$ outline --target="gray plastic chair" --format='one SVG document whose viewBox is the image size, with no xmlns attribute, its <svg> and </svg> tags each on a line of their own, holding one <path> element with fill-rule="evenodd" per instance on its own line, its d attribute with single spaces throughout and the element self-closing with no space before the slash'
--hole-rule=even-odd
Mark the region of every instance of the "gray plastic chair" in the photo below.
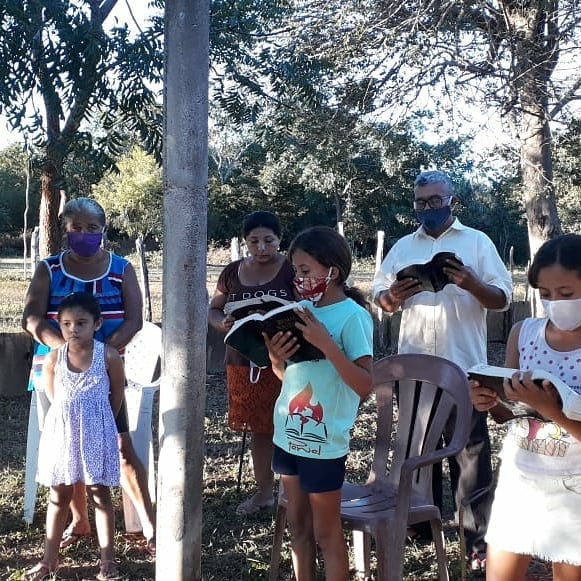
<svg viewBox="0 0 581 581">
<path fill-rule="evenodd" d="M 369 559 L 371 535 L 375 540 L 378 567 L 377 580 L 400 581 L 403 574 L 403 558 L 407 527 L 425 521 L 430 522 L 436 550 L 440 580 L 449 580 L 440 510 L 433 502 L 431 485 L 433 464 L 460 452 L 468 442 L 472 409 L 466 373 L 456 365 L 444 359 L 428 355 L 395 355 L 380 360 L 374 364 L 374 390 L 377 402 L 377 427 L 375 451 L 370 474 L 365 485 L 358 485 L 345 482 L 342 491 L 341 515 L 344 527 L 354 532 L 355 560 L 358 571 L 370 577 Z M 286 498 L 282 489 L 279 494 L 271 559 L 270 580 L 275 581 L 278 577 L 282 542 L 286 520 Z M 447 447 L 438 449 L 446 421 L 454 413 L 456 420 L 453 438 Z M 393 422 L 396 391 L 398 392 L 396 422 Z"/>
</svg>

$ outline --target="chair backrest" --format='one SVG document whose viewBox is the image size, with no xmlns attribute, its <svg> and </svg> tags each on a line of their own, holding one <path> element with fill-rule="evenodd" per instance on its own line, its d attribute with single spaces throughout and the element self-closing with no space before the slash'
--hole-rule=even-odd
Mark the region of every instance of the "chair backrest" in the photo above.
<svg viewBox="0 0 581 581">
<path fill-rule="evenodd" d="M 466 373 L 458 365 L 437 356 L 414 354 L 403 354 L 383 358 L 374 364 L 374 389 L 377 401 L 377 425 L 376 444 L 370 481 L 383 481 L 398 486 L 402 464 L 409 458 L 422 456 L 427 460 L 435 455 L 454 456 L 465 447 L 469 437 L 472 410 Z M 431 485 L 432 464 L 428 463 L 414 473 L 413 488 L 425 498 L 432 498 Z M 435 452 L 441 442 L 445 425 L 451 414 L 455 414 L 455 426 L 452 438 L 443 450 Z M 393 425 L 394 398 L 397 402 L 397 422 Z"/>
<path fill-rule="evenodd" d="M 159 379 L 160 360 L 162 343 L 161 329 L 156 325 L 150 322 L 144 322 L 142 328 L 132 339 L 126 346 L 124 356 L 126 377 L 129 384 L 148 385 L 156 383 Z"/>
</svg>

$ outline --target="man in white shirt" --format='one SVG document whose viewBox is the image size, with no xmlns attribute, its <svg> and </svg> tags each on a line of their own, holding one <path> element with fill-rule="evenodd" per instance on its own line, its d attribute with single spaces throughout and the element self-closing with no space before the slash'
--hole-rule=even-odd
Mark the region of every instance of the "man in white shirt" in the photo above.
<svg viewBox="0 0 581 581">
<path fill-rule="evenodd" d="M 502 311 L 508 309 L 512 292 L 511 278 L 492 242 L 483 232 L 464 226 L 452 213 L 458 201 L 450 178 L 442 171 L 427 171 L 419 174 L 414 183 L 414 209 L 421 226 L 414 232 L 397 241 L 386 256 L 373 282 L 373 300 L 384 310 L 391 313 L 402 308 L 398 352 L 432 354 L 451 360 L 464 369 L 487 361 L 486 313 L 488 309 Z M 464 518 L 467 546 L 474 570 L 484 569 L 485 548 L 484 537 L 487 525 L 489 501 L 488 494 L 476 494 L 490 488 L 492 480 L 489 440 L 485 414 L 473 410 L 471 438 L 463 452 L 449 461 L 452 488 L 457 508 L 462 500 L 478 496 L 479 500 L 467 506 Z M 418 279 L 408 278 L 397 281 L 396 274 L 410 264 L 426 263 L 438 252 L 453 252 L 460 260 L 448 259 L 444 271 L 451 284 L 446 284 L 440 292 L 421 291 Z M 434 469 L 434 499 L 441 503 L 441 470 Z"/>
</svg>

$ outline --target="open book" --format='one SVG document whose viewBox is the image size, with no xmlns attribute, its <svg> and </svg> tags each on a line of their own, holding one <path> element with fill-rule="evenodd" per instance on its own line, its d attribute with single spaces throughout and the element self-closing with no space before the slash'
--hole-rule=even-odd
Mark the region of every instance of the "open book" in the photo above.
<svg viewBox="0 0 581 581">
<path fill-rule="evenodd" d="M 237 320 L 241 319 L 256 311 L 269 311 L 284 305 L 290 304 L 291 301 L 275 296 L 267 295 L 261 295 L 263 296 L 228 302 L 224 307 L 224 313 L 233 317 Z"/>
<path fill-rule="evenodd" d="M 418 280 L 421 284 L 420 291 L 438 292 L 451 282 L 443 270 L 444 266 L 449 266 L 446 260 L 451 259 L 463 264 L 460 258 L 455 254 L 451 252 L 439 252 L 432 257 L 428 262 L 412 264 L 399 271 L 396 275 L 397 280 L 402 280 L 408 278 L 413 278 Z"/>
<path fill-rule="evenodd" d="M 502 404 L 510 409 L 515 417 L 534 417 L 545 420 L 538 412 L 523 402 L 508 400 L 504 391 L 503 382 L 505 377 L 510 379 L 514 373 L 519 373 L 519 369 L 514 369 L 482 364 L 468 368 L 468 378 L 478 381 L 481 385 L 495 390 L 499 397 Z M 532 378 L 537 385 L 542 386 L 542 381 L 546 379 L 551 382 L 559 394 L 564 415 L 573 420 L 581 421 L 581 395 L 572 389 L 564 381 L 544 370 L 538 369 L 532 371 Z"/>
<path fill-rule="evenodd" d="M 293 310 L 305 308 L 294 302 L 271 310 L 264 314 L 254 313 L 236 321 L 224 339 L 224 343 L 235 349 L 248 359 L 260 367 L 270 367 L 270 361 L 267 348 L 262 335 L 264 331 L 270 338 L 280 331 L 290 331 L 296 335 L 300 345 L 299 350 L 289 359 L 294 362 L 312 360 L 323 359 L 324 355 L 319 349 L 304 339 L 302 332 L 294 324 L 301 321 L 299 317 Z"/>
</svg>

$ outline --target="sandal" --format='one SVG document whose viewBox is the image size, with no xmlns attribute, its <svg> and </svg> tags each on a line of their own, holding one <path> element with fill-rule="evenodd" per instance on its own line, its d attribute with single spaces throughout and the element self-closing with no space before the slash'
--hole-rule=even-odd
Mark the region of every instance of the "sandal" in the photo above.
<svg viewBox="0 0 581 581">
<path fill-rule="evenodd" d="M 64 530 L 59 547 L 60 549 L 64 549 L 79 542 L 80 541 L 85 538 L 89 538 L 93 535 L 89 534 L 85 534 L 77 533 L 71 530 Z"/>
<path fill-rule="evenodd" d="M 253 515 L 263 510 L 268 509 L 273 507 L 274 503 L 273 498 L 261 501 L 258 499 L 260 498 L 258 494 L 256 494 L 239 504 L 236 510 L 236 514 L 243 516 Z"/>
<path fill-rule="evenodd" d="M 155 558 L 156 554 L 156 539 L 155 535 L 146 540 L 145 550 L 151 556 Z"/>
<path fill-rule="evenodd" d="M 25 581 L 43 581 L 52 577 L 58 571 L 58 567 L 52 570 L 46 562 L 40 561 L 32 568 L 28 570 L 23 574 L 22 579 Z"/>
<path fill-rule="evenodd" d="M 485 574 L 486 570 L 486 552 L 478 552 L 474 551 L 471 555 L 469 559 L 469 568 L 472 573 L 479 574 Z"/>
<path fill-rule="evenodd" d="M 97 581 L 102 581 L 122 579 L 117 567 L 117 563 L 113 560 L 101 560 L 100 563 L 100 567 L 99 572 L 96 577 Z"/>
</svg>

